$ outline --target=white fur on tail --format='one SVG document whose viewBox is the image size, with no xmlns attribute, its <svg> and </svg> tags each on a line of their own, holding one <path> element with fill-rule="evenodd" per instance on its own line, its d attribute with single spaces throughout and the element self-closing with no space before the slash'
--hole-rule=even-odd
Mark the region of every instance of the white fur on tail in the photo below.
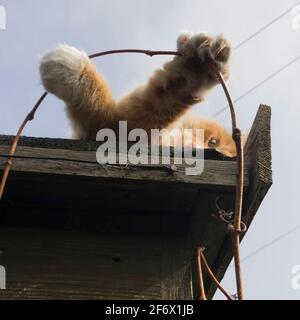
<svg viewBox="0 0 300 320">
<path fill-rule="evenodd" d="M 83 69 L 89 61 L 89 59 L 86 53 L 68 45 L 59 45 L 56 49 L 46 54 L 42 59 L 40 65 L 40 71 L 42 83 L 47 91 L 54 94 L 58 97 L 67 102 L 73 101 L 76 96 L 76 88 L 78 84 L 78 81 Z"/>
</svg>

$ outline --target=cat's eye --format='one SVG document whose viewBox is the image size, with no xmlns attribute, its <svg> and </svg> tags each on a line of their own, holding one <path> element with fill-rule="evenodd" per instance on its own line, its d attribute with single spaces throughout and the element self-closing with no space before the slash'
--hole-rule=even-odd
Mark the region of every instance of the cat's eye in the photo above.
<svg viewBox="0 0 300 320">
<path fill-rule="evenodd" d="M 208 143 L 208 147 L 211 148 L 215 148 L 216 147 L 218 142 L 216 138 L 211 138 Z"/>
</svg>

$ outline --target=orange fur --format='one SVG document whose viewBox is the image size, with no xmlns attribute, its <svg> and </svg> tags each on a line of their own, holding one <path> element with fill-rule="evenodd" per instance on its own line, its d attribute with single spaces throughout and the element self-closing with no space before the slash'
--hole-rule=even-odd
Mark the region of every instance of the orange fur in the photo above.
<svg viewBox="0 0 300 320">
<path fill-rule="evenodd" d="M 205 67 L 210 59 L 214 59 L 220 70 L 227 79 L 229 75 L 229 70 L 228 66 L 231 50 L 229 43 L 222 37 L 213 38 L 205 34 L 183 34 L 178 39 L 178 49 L 183 56 L 177 56 L 158 70 L 154 74 L 145 85 L 139 87 L 118 102 L 114 101 L 108 85 L 90 61 L 85 53 L 69 46 L 61 46 L 49 53 L 42 59 L 40 69 L 42 81 L 46 89 L 65 101 L 67 106 L 67 111 L 77 139 L 95 139 L 98 130 L 105 128 L 117 129 L 118 121 L 127 120 L 129 129 L 140 128 L 144 129 L 149 133 L 151 129 L 175 128 L 204 129 L 205 133 L 205 148 L 210 147 L 209 143 L 213 137 L 216 141 L 214 148 L 227 156 L 234 156 L 236 152 L 230 133 L 219 124 L 212 120 L 193 117 L 187 112 L 193 104 L 203 100 L 208 92 L 218 83 L 216 77 L 209 73 Z"/>
</svg>

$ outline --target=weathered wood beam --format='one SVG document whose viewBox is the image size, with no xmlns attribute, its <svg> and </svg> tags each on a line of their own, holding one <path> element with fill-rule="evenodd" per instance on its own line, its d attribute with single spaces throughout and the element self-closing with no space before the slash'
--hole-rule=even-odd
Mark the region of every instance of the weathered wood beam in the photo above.
<svg viewBox="0 0 300 320">
<path fill-rule="evenodd" d="M 226 232 L 226 226 L 212 216 L 217 213 L 216 200 L 219 196 L 219 207 L 228 210 L 234 210 L 234 203 L 236 180 L 236 161 L 223 158 L 212 151 L 205 151 L 204 173 L 197 176 L 189 176 L 185 174 L 186 165 L 178 165 L 175 171 L 164 165 L 138 166 L 99 165 L 96 161 L 96 153 L 99 143 L 73 140 L 22 137 L 7 185 L 7 197 L 0 203 L 1 215 L 1 243 L 8 248 L 7 265 L 14 269 L 16 282 L 10 284 L 12 297 L 19 294 L 18 281 L 24 282 L 24 287 L 30 288 L 27 295 L 23 292 L 23 297 L 78 297 L 82 296 L 98 297 L 186 299 L 197 298 L 195 291 L 197 280 L 191 277 L 195 246 L 206 246 L 205 256 L 218 279 L 222 279 L 233 256 L 230 239 Z M 260 106 L 245 148 L 245 185 L 243 221 L 249 226 L 272 182 L 270 131 L 270 107 Z M 78 286 L 71 292 L 73 278 L 66 274 L 78 258 L 78 243 L 82 242 L 83 259 L 97 262 L 98 269 L 89 269 L 92 278 L 86 278 L 86 264 L 81 264 L 78 273 Z M 32 256 L 45 271 L 40 276 L 41 290 L 35 288 L 35 271 L 29 261 L 27 270 L 28 278 L 20 279 L 24 265 L 18 261 L 26 260 L 21 253 L 28 254 L 38 245 L 38 249 Z M 115 265 L 111 253 L 120 248 L 129 272 L 138 275 L 136 285 L 127 284 L 127 275 L 120 276 L 120 266 Z M 45 266 L 41 255 L 52 261 L 64 240 L 67 244 L 70 238 L 74 243 L 74 251 L 64 250 L 59 255 L 67 258 L 58 265 Z M 0 175 L 5 165 L 12 137 L 0 135 Z M 107 242 L 108 253 L 103 249 L 104 256 L 93 256 L 94 261 L 88 254 L 95 244 L 101 252 L 103 242 Z M 208 297 L 212 297 L 216 289 L 207 277 L 205 283 Z M 62 268 L 54 271 L 56 282 L 55 287 L 43 276 L 51 273 L 52 268 Z M 44 226 L 64 229 L 65 225 L 71 228 L 71 232 L 49 230 L 45 233 Z M 94 286 L 100 273 L 104 273 L 103 284 L 100 289 Z M 146 252 L 140 259 L 136 243 Z M 59 244 L 47 242 L 52 237 L 59 239 Z M 109 290 L 112 282 L 115 286 L 115 292 Z M 124 237 L 129 243 L 122 247 Z M 43 242 L 35 243 L 40 236 Z M 125 287 L 118 288 L 123 280 Z M 143 267 L 147 271 L 143 279 Z"/>
<path fill-rule="evenodd" d="M 235 175 L 236 161 L 205 160 L 203 173 L 199 175 L 186 175 L 185 169 L 190 167 L 186 164 L 176 165 L 176 171 L 172 172 L 167 165 L 130 165 L 126 166 L 118 165 L 101 165 L 96 162 L 96 155 L 95 151 L 77 151 L 62 149 L 43 148 L 23 146 L 18 147 L 14 161 L 12 172 L 16 174 L 31 173 L 71 176 L 90 177 L 106 179 L 132 180 L 144 183 L 154 182 L 187 184 L 200 185 L 208 187 L 219 187 L 223 189 L 234 189 L 236 182 Z M 5 145 L 0 145 L 0 154 L 4 155 L 9 153 L 9 146 Z M 249 185 L 248 170 L 246 165 L 245 176 L 245 189 Z M 4 167 L 7 159 L 0 156 L 0 172 Z"/>
<path fill-rule="evenodd" d="M 249 229 L 251 223 L 259 207 L 272 184 L 271 142 L 271 107 L 264 105 L 260 105 L 245 146 L 245 159 L 248 165 L 250 184 L 248 189 L 244 195 L 244 201 L 242 219 Z M 233 255 L 230 236 L 226 236 L 224 239 L 223 244 L 215 258 L 216 259 L 210 261 L 212 268 L 216 273 L 218 279 L 221 280 L 224 276 L 227 269 L 233 257 Z M 216 287 L 208 278 L 207 282 L 208 296 L 212 297 L 216 291 Z"/>
</svg>

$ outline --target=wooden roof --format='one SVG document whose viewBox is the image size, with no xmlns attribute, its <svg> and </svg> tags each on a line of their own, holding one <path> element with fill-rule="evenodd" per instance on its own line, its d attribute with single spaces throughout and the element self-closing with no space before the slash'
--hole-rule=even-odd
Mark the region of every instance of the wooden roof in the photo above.
<svg viewBox="0 0 300 320">
<path fill-rule="evenodd" d="M 4 249 L 0 257 L 0 264 L 6 267 L 8 276 L 7 290 L 1 291 L 0 298 L 121 298 L 188 299 L 197 297 L 197 282 L 195 270 L 195 247 L 204 245 L 207 260 L 218 278 L 222 278 L 232 258 L 231 244 L 225 225 L 214 216 L 218 211 L 215 203 L 227 210 L 234 210 L 236 175 L 236 162 L 213 151 L 205 151 L 205 163 L 203 175 L 197 176 L 187 176 L 184 171 L 185 165 L 178 165 L 175 172 L 164 166 L 120 166 L 100 165 L 96 162 L 95 153 L 99 143 L 60 139 L 22 137 L 16 154 L 3 199 L 0 203 L 0 248 Z M 249 226 L 272 182 L 270 131 L 271 107 L 261 105 L 249 135 L 245 149 L 245 188 L 243 214 L 243 221 Z M 12 136 L 0 136 L 0 174 L 4 167 Z M 217 289 L 206 276 L 205 285 L 210 298 Z"/>
</svg>

